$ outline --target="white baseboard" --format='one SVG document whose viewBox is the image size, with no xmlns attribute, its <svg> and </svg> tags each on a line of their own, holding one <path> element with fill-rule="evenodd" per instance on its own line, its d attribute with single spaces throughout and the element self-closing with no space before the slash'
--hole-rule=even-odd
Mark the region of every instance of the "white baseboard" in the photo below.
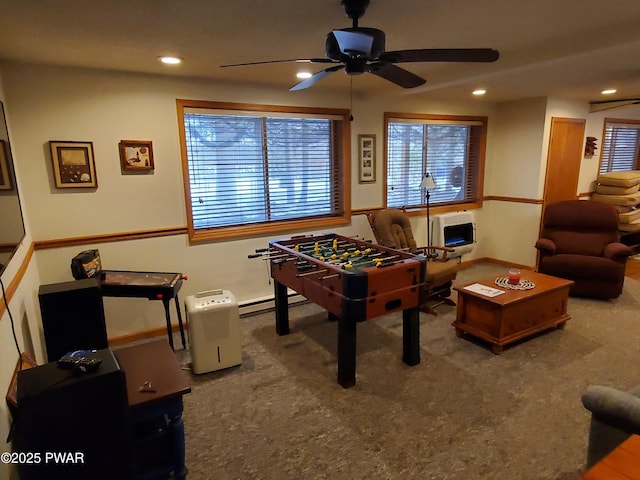
<svg viewBox="0 0 640 480">
<path fill-rule="evenodd" d="M 252 315 L 275 309 L 275 302 L 273 296 L 265 296 L 238 302 L 240 315 Z M 290 306 L 299 303 L 303 303 L 307 301 L 306 298 L 289 289 L 288 292 L 288 302 Z"/>
</svg>

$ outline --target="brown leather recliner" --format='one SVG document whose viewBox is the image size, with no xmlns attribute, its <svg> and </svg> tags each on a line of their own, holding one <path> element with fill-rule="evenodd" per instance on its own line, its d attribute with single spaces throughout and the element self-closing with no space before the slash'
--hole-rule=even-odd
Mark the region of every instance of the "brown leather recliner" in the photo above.
<svg viewBox="0 0 640 480">
<path fill-rule="evenodd" d="M 629 247 L 619 242 L 618 215 L 615 206 L 595 201 L 569 200 L 551 204 L 546 207 L 543 218 L 543 226 L 540 237 L 535 246 L 539 253 L 537 270 L 541 273 L 572 280 L 574 284 L 570 287 L 570 296 L 606 299 L 618 297 L 622 292 L 627 258 L 634 253 Z"/>
<path fill-rule="evenodd" d="M 458 267 L 457 262 L 448 261 L 447 255 L 455 249 L 439 246 L 430 246 L 418 247 L 413 234 L 409 218 L 405 213 L 398 209 L 383 209 L 383 210 L 367 212 L 367 216 L 378 244 L 388 247 L 424 255 L 427 259 L 425 282 L 421 308 L 424 312 L 436 315 L 435 307 L 444 303 L 455 306 L 455 302 L 450 299 L 452 282 L 456 278 Z"/>
</svg>

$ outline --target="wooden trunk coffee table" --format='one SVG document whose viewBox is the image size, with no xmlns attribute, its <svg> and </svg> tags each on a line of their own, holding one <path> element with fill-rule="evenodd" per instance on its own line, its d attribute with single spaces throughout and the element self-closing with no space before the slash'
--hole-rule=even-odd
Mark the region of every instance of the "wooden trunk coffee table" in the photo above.
<svg viewBox="0 0 640 480">
<path fill-rule="evenodd" d="M 496 276 L 454 287 L 458 294 L 456 320 L 451 324 L 455 327 L 458 338 L 468 334 L 491 343 L 493 353 L 498 354 L 503 350 L 504 346 L 542 331 L 554 328 L 562 328 L 570 317 L 567 313 L 568 293 L 572 281 L 546 275 L 530 271 L 523 271 L 521 283 L 532 282 L 536 286 L 527 290 L 519 290 L 504 288 L 496 284 Z M 490 295 L 499 291 L 504 292 L 494 296 Z"/>
</svg>

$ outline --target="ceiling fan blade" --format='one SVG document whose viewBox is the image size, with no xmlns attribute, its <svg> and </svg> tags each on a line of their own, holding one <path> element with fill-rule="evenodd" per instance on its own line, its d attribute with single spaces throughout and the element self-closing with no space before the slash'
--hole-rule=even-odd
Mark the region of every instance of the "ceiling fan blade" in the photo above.
<svg viewBox="0 0 640 480">
<path fill-rule="evenodd" d="M 355 54 L 361 54 L 365 56 L 369 56 L 371 52 L 374 40 L 372 36 L 363 33 L 341 30 L 333 30 L 331 33 L 335 38 L 338 44 L 340 51 L 344 54 L 350 55 Z"/>
<path fill-rule="evenodd" d="M 312 58 L 310 59 L 289 59 L 281 60 L 261 61 L 244 63 L 234 64 L 230 64 L 220 65 L 220 68 L 232 67 L 245 66 L 257 65 L 277 63 L 291 63 L 295 62 L 300 63 L 337 63 L 336 61 L 328 58 Z"/>
<path fill-rule="evenodd" d="M 385 62 L 397 63 L 418 62 L 493 62 L 499 59 L 499 51 L 488 48 L 473 48 L 471 49 L 419 49 L 411 50 L 391 51 L 383 53 L 380 57 L 380 61 Z"/>
<path fill-rule="evenodd" d="M 312 86 L 316 83 L 332 73 L 340 70 L 345 68 L 343 64 L 331 67 L 316 73 L 311 77 L 295 85 L 288 90 L 295 91 L 304 89 L 308 88 Z"/>
<path fill-rule="evenodd" d="M 613 100 L 615 99 L 610 100 L 594 101 L 588 102 L 593 105 L 619 102 L 636 101 L 640 101 L 640 98 L 635 97 L 637 98 L 627 98 L 619 99 Z"/>
<path fill-rule="evenodd" d="M 426 80 L 404 69 L 391 64 L 380 64 L 376 63 L 369 66 L 369 72 L 404 88 L 414 88 L 426 83 Z"/>
</svg>

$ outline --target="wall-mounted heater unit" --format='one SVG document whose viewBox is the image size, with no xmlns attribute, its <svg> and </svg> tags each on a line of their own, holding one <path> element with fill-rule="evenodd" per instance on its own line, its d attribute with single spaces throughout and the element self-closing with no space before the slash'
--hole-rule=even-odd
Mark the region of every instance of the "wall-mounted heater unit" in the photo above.
<svg viewBox="0 0 640 480">
<path fill-rule="evenodd" d="M 209 372 L 241 364 L 242 360 L 241 343 L 241 334 L 239 314 L 239 307 L 233 294 L 227 290 L 210 290 L 186 297 L 185 303 L 188 319 L 189 340 L 192 360 L 192 371 L 197 374 Z"/>
<path fill-rule="evenodd" d="M 454 248 L 455 252 L 447 254 L 449 258 L 460 257 L 465 254 L 472 252 L 475 246 L 475 226 L 473 213 L 464 211 L 444 214 L 434 216 L 432 223 L 433 240 L 432 245 Z"/>
</svg>

